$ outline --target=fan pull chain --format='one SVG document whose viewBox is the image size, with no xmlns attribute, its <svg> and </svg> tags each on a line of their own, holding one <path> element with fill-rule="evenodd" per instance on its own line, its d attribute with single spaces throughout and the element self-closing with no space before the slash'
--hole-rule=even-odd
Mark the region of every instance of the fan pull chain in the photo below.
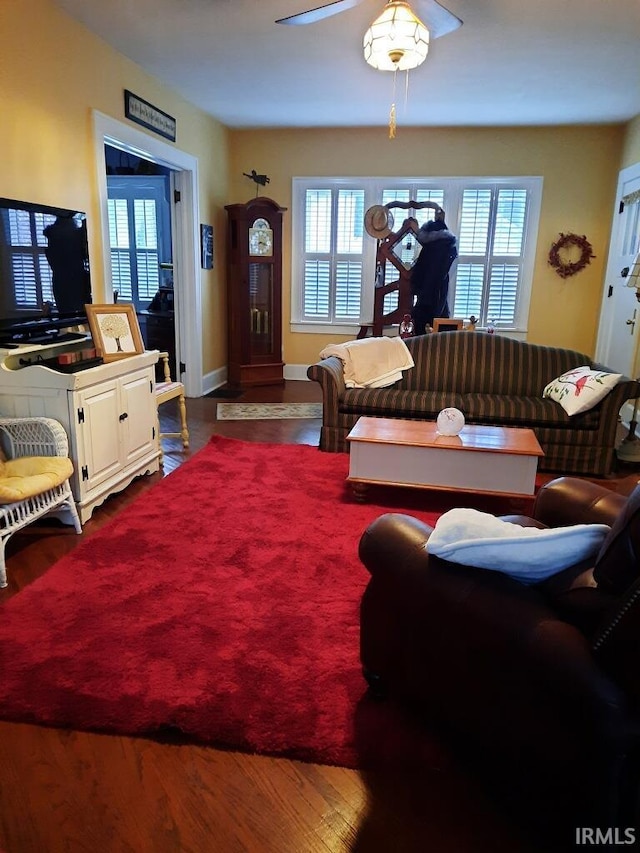
<svg viewBox="0 0 640 853">
<path fill-rule="evenodd" d="M 393 73 L 393 94 L 389 120 L 389 138 L 393 140 L 396 136 L 396 107 L 395 103 L 396 99 L 396 85 L 397 69 L 395 69 Z"/>
<path fill-rule="evenodd" d="M 389 126 L 389 138 L 393 140 L 396 136 L 396 110 L 395 103 L 392 103 L 390 111 Z"/>
</svg>

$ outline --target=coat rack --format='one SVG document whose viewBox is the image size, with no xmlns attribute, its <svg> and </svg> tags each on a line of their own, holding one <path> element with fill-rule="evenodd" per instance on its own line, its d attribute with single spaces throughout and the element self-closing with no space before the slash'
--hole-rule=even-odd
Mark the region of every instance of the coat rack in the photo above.
<svg viewBox="0 0 640 853">
<path fill-rule="evenodd" d="M 411 240 L 414 246 L 417 240 L 416 236 L 420 226 L 414 216 L 408 216 L 397 231 L 392 231 L 377 242 L 373 321 L 361 326 L 357 338 L 361 339 L 370 335 L 381 336 L 385 326 L 399 325 L 404 315 L 411 312 L 413 305 L 413 296 L 410 283 L 411 271 L 415 258 L 408 266 L 401 259 L 401 248 L 405 240 Z M 421 202 L 412 201 L 406 202 L 393 201 L 383 206 L 389 210 L 396 209 L 412 211 L 428 208 L 435 210 L 435 218 L 443 220 L 445 216 L 444 210 L 436 203 L 431 201 Z M 385 313 L 385 298 L 389 295 L 397 292 L 397 307 Z M 398 277 L 386 282 L 387 274 L 396 271 Z"/>
</svg>

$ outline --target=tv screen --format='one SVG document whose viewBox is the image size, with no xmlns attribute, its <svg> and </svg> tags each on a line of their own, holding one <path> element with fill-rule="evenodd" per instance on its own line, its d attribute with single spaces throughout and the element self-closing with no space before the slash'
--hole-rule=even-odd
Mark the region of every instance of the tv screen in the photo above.
<svg viewBox="0 0 640 853">
<path fill-rule="evenodd" d="M 85 304 L 91 302 L 91 286 L 86 221 L 86 216 L 83 212 L 8 199 L 0 197 L 0 339 L 31 340 L 40 332 L 59 329 L 86 322 Z"/>
</svg>

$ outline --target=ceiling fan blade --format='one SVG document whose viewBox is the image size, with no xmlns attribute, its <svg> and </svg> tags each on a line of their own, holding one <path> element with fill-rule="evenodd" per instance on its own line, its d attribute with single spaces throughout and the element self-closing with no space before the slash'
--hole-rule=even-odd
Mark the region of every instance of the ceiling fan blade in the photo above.
<svg viewBox="0 0 640 853">
<path fill-rule="evenodd" d="M 429 30 L 432 38 L 437 38 L 452 32 L 460 27 L 464 22 L 436 0 L 415 0 L 415 12 Z"/>
<path fill-rule="evenodd" d="M 277 20 L 276 23 L 290 25 L 301 25 L 314 23 L 359 5 L 364 0 L 334 0 L 334 2 L 297 14 Z"/>
<path fill-rule="evenodd" d="M 424 23 L 430 31 L 433 38 L 437 38 L 453 31 L 462 25 L 462 20 L 452 13 L 436 0 L 414 0 L 417 15 Z M 331 3 L 300 13 L 277 20 L 275 23 L 289 25 L 302 25 L 311 24 L 358 6 L 364 0 L 334 0 Z"/>
</svg>

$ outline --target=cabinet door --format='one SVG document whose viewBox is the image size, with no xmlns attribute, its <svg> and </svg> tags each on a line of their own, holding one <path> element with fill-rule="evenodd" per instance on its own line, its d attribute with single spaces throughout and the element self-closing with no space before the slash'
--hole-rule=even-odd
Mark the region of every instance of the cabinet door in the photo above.
<svg viewBox="0 0 640 853">
<path fill-rule="evenodd" d="M 79 430 L 83 452 L 78 461 L 80 468 L 78 475 L 84 494 L 119 472 L 121 468 L 120 403 L 119 380 L 114 379 L 78 393 L 77 398 L 78 409 L 81 414 Z"/>
<path fill-rule="evenodd" d="M 147 368 L 129 375 L 121 379 L 121 404 L 120 423 L 122 435 L 122 463 L 123 467 L 154 450 L 156 442 L 155 432 L 157 420 L 155 399 L 153 393 L 153 375 L 151 369 Z"/>
</svg>

